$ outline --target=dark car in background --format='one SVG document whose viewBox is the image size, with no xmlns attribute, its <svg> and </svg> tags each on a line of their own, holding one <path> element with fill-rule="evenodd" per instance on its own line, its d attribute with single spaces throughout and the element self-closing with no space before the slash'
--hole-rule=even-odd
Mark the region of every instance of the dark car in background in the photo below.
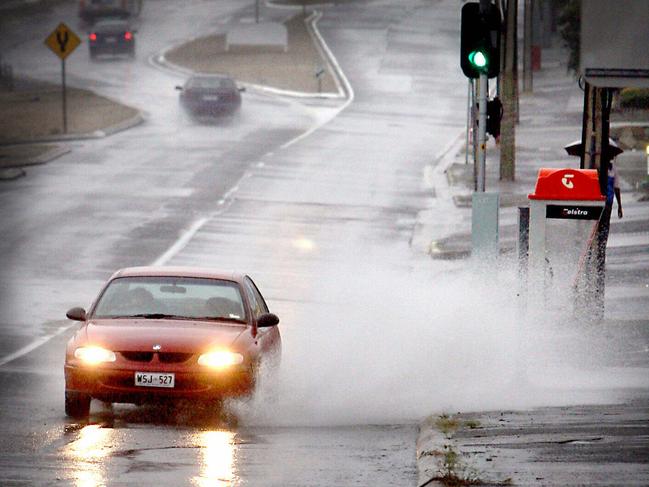
<svg viewBox="0 0 649 487">
<path fill-rule="evenodd" d="M 142 10 L 143 4 L 143 0 L 79 0 L 78 7 L 78 13 L 80 18 L 89 23 L 93 22 L 102 17 L 112 16 L 124 18 L 138 16 Z"/>
<path fill-rule="evenodd" d="M 207 116 L 212 117 L 222 115 L 233 115 L 239 110 L 242 102 L 241 94 L 246 88 L 240 88 L 232 78 L 226 75 L 214 74 L 198 74 L 190 77 L 183 86 L 175 86 L 180 92 L 180 105 L 193 117 Z"/>
<path fill-rule="evenodd" d="M 135 32 L 128 21 L 120 19 L 107 19 L 98 21 L 94 24 L 88 35 L 89 49 L 90 57 L 94 58 L 98 55 L 114 55 L 125 54 L 131 57 L 135 56 Z"/>
</svg>

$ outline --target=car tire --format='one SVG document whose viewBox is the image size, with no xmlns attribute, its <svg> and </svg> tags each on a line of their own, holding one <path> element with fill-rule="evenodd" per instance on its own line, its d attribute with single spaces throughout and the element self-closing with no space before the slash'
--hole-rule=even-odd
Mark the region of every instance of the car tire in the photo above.
<svg viewBox="0 0 649 487">
<path fill-rule="evenodd" d="M 87 418 L 89 414 L 91 398 L 89 395 L 82 393 L 65 391 L 65 412 L 68 417 L 79 419 Z"/>
</svg>

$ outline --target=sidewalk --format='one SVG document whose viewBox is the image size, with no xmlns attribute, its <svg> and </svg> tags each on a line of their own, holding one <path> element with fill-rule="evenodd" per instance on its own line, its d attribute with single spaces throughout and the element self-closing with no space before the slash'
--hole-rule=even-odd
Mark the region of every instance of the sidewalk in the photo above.
<svg viewBox="0 0 649 487">
<path fill-rule="evenodd" d="M 611 387 L 620 387 L 618 393 L 605 396 L 620 400 L 620 405 L 545 408 L 519 412 L 505 411 L 470 413 L 434 414 L 421 425 L 418 446 L 419 485 L 527 485 L 531 486 L 612 485 L 649 485 L 649 404 L 646 387 L 649 361 L 649 203 L 645 193 L 637 189 L 646 176 L 646 157 L 645 152 L 628 150 L 616 160 L 622 179 L 623 220 L 613 217 L 607 251 L 606 318 L 597 328 L 568 330 L 571 334 L 589 333 L 601 349 L 611 351 L 615 362 L 604 368 Z M 520 124 L 516 129 L 516 182 L 499 182 L 499 154 L 492 138 L 487 145 L 486 190 L 500 193 L 500 249 L 505 258 L 515 259 L 517 240 L 517 206 L 528 206 L 527 195 L 533 192 L 539 168 L 579 167 L 579 159 L 566 154 L 562 146 L 580 138 L 583 94 L 565 67 L 566 54 L 559 47 L 543 50 L 543 69 L 534 75 L 534 93 L 520 95 Z M 471 250 L 471 194 L 473 190 L 473 164 L 465 164 L 464 152 L 460 151 L 443 160 L 450 195 L 458 214 L 459 230 L 430 242 L 428 250 L 434 259 L 469 258 Z M 518 394 L 534 394 L 540 386 L 524 377 L 519 386 L 513 385 Z M 630 124 L 618 121 L 614 136 Z M 569 391 L 556 389 L 557 401 Z M 616 371 L 623 372 L 626 383 L 622 385 Z M 641 140 L 644 128 L 635 130 L 635 134 Z M 584 381 L 590 380 L 586 371 Z"/>
</svg>

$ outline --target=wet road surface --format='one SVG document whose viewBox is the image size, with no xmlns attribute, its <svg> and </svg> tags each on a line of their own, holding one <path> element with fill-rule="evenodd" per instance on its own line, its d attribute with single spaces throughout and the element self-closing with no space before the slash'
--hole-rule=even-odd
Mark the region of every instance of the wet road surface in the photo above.
<svg viewBox="0 0 649 487">
<path fill-rule="evenodd" d="M 322 31 L 354 87 L 356 99 L 338 118 L 305 139 L 295 139 L 332 111 L 330 107 L 246 93 L 241 118 L 213 126 L 196 125 L 182 116 L 173 87 L 182 78 L 153 67 L 147 60 L 166 46 L 221 25 L 234 15 L 251 15 L 237 2 L 194 1 L 188 10 L 173 2 L 147 3 L 138 36 L 138 51 L 135 63 L 122 60 L 91 63 L 83 51 L 69 61 L 70 83 L 89 88 L 149 112 L 146 124 L 105 139 L 71 143 L 73 152 L 0 189 L 2 241 L 0 260 L 3 272 L 0 360 L 1 444 L 0 482 L 4 485 L 415 485 L 415 422 L 422 414 L 409 385 L 404 392 L 393 387 L 416 377 L 412 364 L 402 369 L 372 330 L 379 330 L 363 282 L 366 278 L 383 281 L 420 263 L 408 246 L 419 211 L 427 205 L 431 194 L 422 181 L 423 171 L 462 132 L 465 82 L 455 68 L 456 2 L 380 2 L 330 8 L 320 23 Z M 285 350 L 280 383 L 251 404 L 232 404 L 206 418 L 194 411 L 116 406 L 111 410 L 94 403 L 88 425 L 64 419 L 62 361 L 70 324 L 61 318 L 70 306 L 90 304 L 102 281 L 119 266 L 154 263 L 226 266 L 251 272 L 281 319 Z M 69 3 L 46 15 L 36 16 L 27 33 L 19 25 L 3 40 L 16 71 L 55 80 L 59 69 L 42 46 L 37 33 L 76 14 Z M 375 351 L 359 361 L 355 351 L 369 348 Z"/>
</svg>

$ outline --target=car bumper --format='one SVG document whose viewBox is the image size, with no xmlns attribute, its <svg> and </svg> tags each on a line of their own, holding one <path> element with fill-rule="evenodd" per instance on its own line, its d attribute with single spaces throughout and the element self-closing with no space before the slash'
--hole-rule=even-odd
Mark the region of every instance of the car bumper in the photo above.
<svg viewBox="0 0 649 487">
<path fill-rule="evenodd" d="M 101 400 L 109 402 L 144 403 L 164 399 L 220 399 L 226 397 L 236 397 L 250 395 L 254 389 L 254 375 L 251 370 L 243 369 L 220 371 L 187 370 L 179 371 L 164 371 L 175 373 L 175 383 L 173 388 L 135 386 L 135 370 L 131 369 L 92 368 L 66 365 L 65 370 L 66 391 L 84 393 Z M 148 371 L 139 368 L 139 372 Z"/>
<path fill-rule="evenodd" d="M 212 116 L 235 113 L 240 107 L 240 103 L 235 102 L 225 103 L 207 103 L 204 102 L 200 103 L 185 103 L 184 106 L 192 115 L 199 116 Z"/>
<path fill-rule="evenodd" d="M 129 54 L 133 53 L 135 49 L 135 45 L 132 43 L 127 44 L 111 44 L 91 45 L 89 48 L 91 54 L 94 55 L 111 54 L 109 55 L 125 54 Z"/>
</svg>

